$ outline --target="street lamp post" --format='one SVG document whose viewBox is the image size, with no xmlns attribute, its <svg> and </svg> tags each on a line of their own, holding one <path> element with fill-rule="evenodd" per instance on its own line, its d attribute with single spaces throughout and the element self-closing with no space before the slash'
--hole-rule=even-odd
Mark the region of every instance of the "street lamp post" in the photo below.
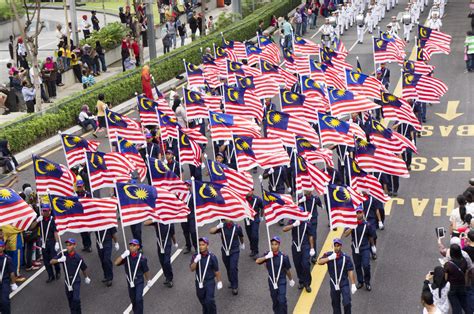
<svg viewBox="0 0 474 314">
<path fill-rule="evenodd" d="M 77 47 L 79 44 L 79 39 L 77 23 L 77 16 L 75 0 L 69 0 L 71 21 L 71 25 L 74 41 L 74 43 Z"/>
<path fill-rule="evenodd" d="M 147 0 L 144 2 L 146 5 L 146 17 L 148 26 L 147 29 L 147 35 L 149 52 L 150 60 L 156 58 L 157 56 L 156 45 L 155 32 L 154 25 L 153 4 L 153 0 Z"/>
</svg>

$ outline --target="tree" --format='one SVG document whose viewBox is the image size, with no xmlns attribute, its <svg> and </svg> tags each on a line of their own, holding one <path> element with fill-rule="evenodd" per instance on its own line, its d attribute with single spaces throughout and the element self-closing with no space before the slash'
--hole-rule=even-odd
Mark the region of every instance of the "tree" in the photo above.
<svg viewBox="0 0 474 314">
<path fill-rule="evenodd" d="M 22 4 L 15 0 L 7 0 L 9 3 L 14 15 L 15 20 L 21 33 L 25 47 L 27 52 L 27 56 L 32 65 L 33 77 L 38 78 L 40 73 L 38 58 L 38 39 L 39 35 L 45 26 L 43 20 L 42 22 L 40 17 L 41 9 L 41 4 L 40 0 L 34 0 L 27 4 L 27 0 L 22 0 Z M 34 79 L 33 83 L 36 91 L 36 111 L 42 111 L 41 94 L 41 87 L 38 79 Z M 18 6 L 21 5 L 25 12 L 26 20 L 24 23 L 22 22 Z M 33 24 L 35 21 L 35 30 L 30 29 Z"/>
</svg>

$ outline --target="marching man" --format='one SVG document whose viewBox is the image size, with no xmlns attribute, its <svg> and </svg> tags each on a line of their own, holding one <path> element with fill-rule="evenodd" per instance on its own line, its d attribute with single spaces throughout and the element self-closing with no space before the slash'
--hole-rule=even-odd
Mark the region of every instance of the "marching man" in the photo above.
<svg viewBox="0 0 474 314">
<path fill-rule="evenodd" d="M 357 31 L 357 35 L 358 43 L 361 44 L 363 43 L 364 31 L 364 27 L 365 25 L 364 16 L 362 12 L 356 16 Z"/>
<path fill-rule="evenodd" d="M 322 44 L 325 46 L 330 47 L 332 40 L 334 37 L 335 30 L 333 26 L 331 25 L 330 20 L 331 19 L 327 18 L 326 17 L 325 22 L 319 29 L 319 32 L 321 32 L 321 36 Z"/>
<path fill-rule="evenodd" d="M 431 19 L 428 20 L 427 25 L 430 28 L 435 30 L 440 31 L 440 30 L 442 26 L 442 22 L 437 12 L 433 12 L 432 15 Z"/>
<path fill-rule="evenodd" d="M 386 26 L 390 25 L 391 30 L 390 34 L 391 36 L 399 38 L 399 35 L 398 35 L 401 28 L 399 23 L 398 22 L 396 18 L 396 16 L 392 16 L 391 18 L 391 22 Z"/>
<path fill-rule="evenodd" d="M 410 34 L 412 26 L 412 20 L 411 16 L 410 9 L 408 6 L 406 9 L 405 7 L 405 11 L 402 16 L 402 20 L 404 32 L 404 39 L 408 44 L 410 39 Z"/>
</svg>

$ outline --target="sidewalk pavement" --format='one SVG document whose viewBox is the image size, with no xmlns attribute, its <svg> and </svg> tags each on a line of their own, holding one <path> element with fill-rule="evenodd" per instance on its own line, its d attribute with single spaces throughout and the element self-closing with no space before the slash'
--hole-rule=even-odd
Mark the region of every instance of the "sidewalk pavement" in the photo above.
<svg viewBox="0 0 474 314">
<path fill-rule="evenodd" d="M 78 89 L 82 89 L 82 86 L 79 82 L 71 85 L 57 88 L 57 98 L 51 103 L 43 104 L 44 108 L 50 107 L 60 100 L 78 91 Z M 97 83 L 98 82 L 122 72 L 122 66 L 120 61 L 119 61 L 107 67 L 107 72 L 102 72 L 100 76 L 95 77 Z M 155 26 L 157 57 L 163 55 L 163 46 L 161 38 L 161 26 Z M 231 7 L 225 7 L 223 8 L 216 8 L 206 11 L 206 17 L 212 15 L 216 21 L 217 17 L 222 13 L 231 13 Z M 12 113 L 8 115 L 0 115 L 0 126 L 4 123 L 17 119 L 28 114 L 21 112 L 16 113 Z M 144 49 L 144 58 L 145 62 L 149 61 L 149 50 L 146 46 Z M 191 31 L 187 26 L 188 35 L 185 41 L 185 45 L 191 43 Z M 185 14 L 180 16 L 180 21 L 187 23 Z M 181 39 L 177 35 L 177 43 L 176 48 L 180 47 L 180 43 Z M 8 46 L 8 43 L 0 42 L 0 46 L 4 46 Z M 5 65 L 3 72 L 7 73 Z"/>
</svg>

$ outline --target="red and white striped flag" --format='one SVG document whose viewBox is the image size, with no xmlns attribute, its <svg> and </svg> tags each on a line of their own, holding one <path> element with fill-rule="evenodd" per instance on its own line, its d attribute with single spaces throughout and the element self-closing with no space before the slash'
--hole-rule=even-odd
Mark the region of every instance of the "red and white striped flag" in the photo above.
<svg viewBox="0 0 474 314">
<path fill-rule="evenodd" d="M 232 135 L 233 133 L 256 138 L 256 137 L 260 137 L 260 129 L 258 125 L 252 120 L 241 117 L 228 114 L 214 112 L 210 111 L 209 113 L 210 127 L 212 140 L 228 140 L 232 139 Z"/>
<path fill-rule="evenodd" d="M 132 142 L 128 141 L 124 138 L 118 137 L 118 145 L 117 145 L 119 153 L 123 153 L 123 156 L 127 157 L 132 164 L 134 168 L 138 173 L 141 181 L 145 181 L 147 172 L 147 167 L 136 146 Z"/>
<path fill-rule="evenodd" d="M 355 210 L 355 207 L 359 206 L 366 198 L 351 188 L 346 186 L 330 185 L 328 187 L 328 193 L 330 218 L 331 228 L 339 227 L 350 228 L 354 229 L 357 225 L 357 218 Z"/>
<path fill-rule="evenodd" d="M 212 111 L 221 112 L 222 96 L 209 95 L 205 94 L 207 95 L 203 95 L 205 105 L 207 106 L 208 110 Z"/>
<path fill-rule="evenodd" d="M 33 154 L 33 161 L 36 185 L 36 190 L 38 195 L 43 195 L 49 193 L 65 196 L 72 196 L 74 193 L 74 187 L 76 180 L 74 173 L 65 166 L 51 161 L 45 158 Z"/>
<path fill-rule="evenodd" d="M 155 187 L 157 194 L 154 216 L 152 219 L 155 222 L 166 224 L 178 223 L 187 222 L 188 216 L 190 212 L 189 208 L 183 200 L 179 199 L 176 195 L 169 191 L 163 188 L 159 187 Z"/>
<path fill-rule="evenodd" d="M 148 156 L 148 162 L 152 185 L 157 188 L 163 188 L 177 195 L 179 199 L 184 200 L 189 191 L 188 186 L 172 171 L 160 160 Z"/>
<path fill-rule="evenodd" d="M 417 149 L 413 142 L 404 136 L 397 132 L 389 128 L 385 127 L 379 122 L 371 118 L 366 122 L 366 130 L 368 131 L 370 142 L 378 147 L 391 152 L 395 154 L 401 154 L 408 148 L 417 154 Z"/>
<path fill-rule="evenodd" d="M 355 160 L 348 158 L 348 165 L 350 165 L 351 187 L 355 190 L 361 193 L 365 192 L 370 195 L 384 203 L 391 199 L 388 195 L 386 195 L 381 184 L 375 176 L 368 174 L 363 170 L 359 167 Z"/>
<path fill-rule="evenodd" d="M 381 94 L 382 108 L 383 116 L 385 120 L 390 121 L 398 121 L 402 123 L 406 123 L 412 125 L 417 131 L 421 131 L 421 125 L 419 121 L 415 115 L 411 106 L 407 101 L 402 98 L 400 98 L 388 93 L 382 92 Z"/>
<path fill-rule="evenodd" d="M 178 129 L 178 142 L 179 160 L 181 164 L 191 164 L 197 166 L 201 166 L 201 158 L 202 150 L 200 146 L 193 140 L 188 137 L 185 133 Z"/>
<path fill-rule="evenodd" d="M 380 99 L 381 91 L 385 90 L 384 86 L 381 81 L 380 81 L 374 77 L 369 76 L 362 73 L 356 72 L 346 69 L 345 72 L 347 88 L 354 92 L 358 93 L 362 96 L 369 98 Z"/>
<path fill-rule="evenodd" d="M 328 97 L 332 115 L 337 116 L 358 112 L 366 111 L 380 108 L 381 106 L 368 99 L 346 89 L 337 89 L 330 87 L 328 89 Z"/>
<path fill-rule="evenodd" d="M 117 182 L 128 182 L 131 178 L 131 174 L 135 168 L 135 165 L 123 154 L 116 152 L 107 153 L 97 152 L 86 152 L 87 160 L 87 167 L 89 174 L 89 179 L 92 192 L 93 191 L 101 188 L 114 187 L 114 180 Z"/>
<path fill-rule="evenodd" d="M 435 67 L 435 66 L 427 64 L 426 63 L 422 61 L 410 60 L 406 60 L 403 65 L 403 71 L 419 74 L 425 75 L 429 75 L 434 71 Z"/>
<path fill-rule="evenodd" d="M 140 123 L 135 121 L 124 115 L 119 114 L 107 109 L 105 111 L 106 117 L 108 136 L 111 142 L 117 142 L 117 136 L 120 136 L 136 144 L 145 144 L 146 142 L 145 137 L 143 133 L 142 128 Z"/>
<path fill-rule="evenodd" d="M 307 212 L 301 209 L 294 203 L 292 198 L 290 195 L 280 194 L 270 192 L 263 190 L 263 197 L 265 220 L 266 224 L 270 226 L 278 222 L 283 219 L 287 219 L 305 221 L 309 219 L 311 214 L 310 212 Z"/>
<path fill-rule="evenodd" d="M 439 98 L 443 96 L 448 90 L 448 86 L 443 82 L 439 79 L 429 76 L 418 74 L 413 74 L 409 72 L 403 72 L 402 81 L 403 79 L 402 88 L 402 96 L 407 99 L 417 99 L 418 101 L 432 103 L 438 103 L 440 102 Z"/>
<path fill-rule="evenodd" d="M 118 202 L 116 198 L 88 198 L 66 197 L 50 195 L 50 200 L 58 232 L 61 235 L 67 232 L 77 233 L 86 232 L 100 231 L 115 227 L 117 227 L 117 206 Z"/>
<path fill-rule="evenodd" d="M 295 36 L 294 38 L 293 47 L 295 54 L 306 55 L 318 55 L 320 49 L 319 45 L 303 38 L 299 36 Z"/>
<path fill-rule="evenodd" d="M 255 155 L 256 161 L 261 168 L 266 169 L 284 165 L 289 165 L 290 161 L 288 154 L 284 147 L 281 139 L 269 136 L 265 138 L 256 138 L 252 140 L 252 148 Z"/>
<path fill-rule="evenodd" d="M 331 178 L 326 172 L 322 171 L 312 164 L 307 162 L 301 155 L 295 154 L 293 158 L 296 156 L 296 160 L 295 164 L 296 170 L 296 175 L 295 179 L 296 185 L 296 193 L 302 193 L 305 191 L 309 191 L 316 190 L 320 195 L 325 193 L 326 187 L 329 182 Z"/>
<path fill-rule="evenodd" d="M 244 197 L 253 189 L 253 180 L 252 176 L 248 173 L 244 171 L 238 171 L 231 168 L 224 164 L 212 160 L 208 160 L 208 167 L 210 180 L 215 183 L 221 184 L 228 187 L 232 189 L 240 195 Z"/>
<path fill-rule="evenodd" d="M 10 224 L 14 225 L 17 229 L 24 230 L 28 229 L 29 226 L 37 216 L 37 215 L 33 208 L 26 203 L 13 189 L 7 188 L 0 188 L 0 226 L 10 225 Z"/>
<path fill-rule="evenodd" d="M 128 226 L 140 223 L 150 219 L 157 219 L 155 211 L 156 205 L 157 192 L 155 187 L 149 185 L 141 184 L 117 183 L 116 186 L 121 222 L 123 226 Z"/>
<path fill-rule="evenodd" d="M 84 163 L 84 151 L 90 151 L 95 152 L 97 149 L 100 143 L 96 141 L 91 140 L 87 140 L 79 136 L 70 135 L 66 134 L 60 134 L 60 136 L 62 143 L 67 163 L 67 165 L 71 168 L 79 164 Z"/>
</svg>

